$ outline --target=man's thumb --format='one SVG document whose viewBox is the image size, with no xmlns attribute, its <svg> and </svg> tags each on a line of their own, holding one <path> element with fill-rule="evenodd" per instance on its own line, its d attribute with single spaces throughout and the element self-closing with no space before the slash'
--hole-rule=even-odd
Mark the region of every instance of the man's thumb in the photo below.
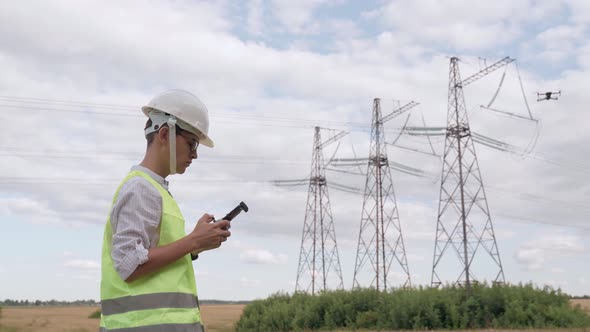
<svg viewBox="0 0 590 332">
<path fill-rule="evenodd" d="M 214 216 L 208 214 L 204 214 L 198 221 L 197 223 L 200 224 L 205 223 L 209 223 L 215 221 Z"/>
</svg>

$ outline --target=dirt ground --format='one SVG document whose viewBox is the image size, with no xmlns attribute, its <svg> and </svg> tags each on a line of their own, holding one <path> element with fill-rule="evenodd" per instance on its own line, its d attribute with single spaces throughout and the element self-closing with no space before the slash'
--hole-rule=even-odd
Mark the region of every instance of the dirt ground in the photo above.
<svg viewBox="0 0 590 332">
<path fill-rule="evenodd" d="M 207 332 L 225 332 L 234 331 L 234 325 L 238 320 L 245 306 L 245 305 L 238 304 L 216 305 L 211 304 L 207 305 L 201 305 L 201 315 Z"/>
<path fill-rule="evenodd" d="M 38 331 L 49 332 L 94 332 L 98 331 L 99 325 L 99 319 L 90 319 L 88 316 L 99 309 L 98 307 L 6 307 L 2 308 L 2 316 L 0 319 L 0 332 L 34 332 Z M 201 305 L 202 317 L 206 327 L 207 332 L 225 332 L 234 331 L 233 327 L 241 315 L 244 305 L 230 305 Z"/>
<path fill-rule="evenodd" d="M 99 319 L 91 319 L 87 317 L 98 309 L 98 307 L 55 307 L 6 307 L 2 308 L 2 315 L 0 319 L 0 332 L 35 332 L 39 331 L 48 332 L 93 332 L 98 331 L 99 323 Z M 234 325 L 240 317 L 245 305 L 232 304 L 224 304 L 216 305 L 210 304 L 201 306 L 202 318 L 205 324 L 207 332 L 227 332 L 234 331 Z M 590 300 L 572 300 L 572 304 L 578 304 L 590 314 Z M 570 332 L 577 331 L 586 331 L 590 332 L 590 329 L 578 329 L 576 330 L 561 330 Z M 543 330 L 543 332 L 547 332 L 550 330 Z"/>
<path fill-rule="evenodd" d="M 99 319 L 89 319 L 88 316 L 92 313 L 98 310 L 98 307 L 2 307 L 2 316 L 0 319 L 0 332 L 25 332 L 42 331 L 53 332 L 64 331 L 73 332 L 98 331 Z"/>
</svg>

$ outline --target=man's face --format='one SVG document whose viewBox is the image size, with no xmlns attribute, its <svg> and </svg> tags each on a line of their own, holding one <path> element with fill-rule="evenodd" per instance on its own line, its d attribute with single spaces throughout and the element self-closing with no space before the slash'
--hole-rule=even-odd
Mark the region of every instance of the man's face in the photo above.
<svg viewBox="0 0 590 332">
<path fill-rule="evenodd" d="M 192 161 L 197 158 L 197 149 L 199 144 L 199 140 L 197 136 L 192 133 L 185 130 L 181 130 L 183 131 L 177 132 L 176 139 L 176 153 L 177 173 L 183 174 L 190 165 Z"/>
</svg>

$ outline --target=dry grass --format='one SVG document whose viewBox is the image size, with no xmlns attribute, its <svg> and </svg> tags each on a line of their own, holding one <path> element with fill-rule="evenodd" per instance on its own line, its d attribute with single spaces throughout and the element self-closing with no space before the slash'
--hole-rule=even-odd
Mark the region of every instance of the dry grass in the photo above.
<svg viewBox="0 0 590 332">
<path fill-rule="evenodd" d="M 92 313 L 96 311 L 99 307 L 3 307 L 2 312 L 2 318 L 0 318 L 0 332 L 34 332 L 38 331 L 51 332 L 93 332 L 98 331 L 99 319 L 92 319 L 86 318 Z M 207 332 L 228 332 L 234 330 L 234 325 L 238 320 L 245 306 L 236 304 L 214 305 L 201 305 L 202 316 Z M 572 304 L 579 305 L 590 314 L 590 300 L 572 300 Z M 574 332 L 590 332 L 590 328 L 584 329 L 570 329 L 536 330 L 545 332 L 561 331 Z M 495 332 L 522 332 L 522 330 L 495 330 Z M 479 330 L 480 332 L 489 330 Z M 535 330 L 526 330 L 531 332 Z"/>
<path fill-rule="evenodd" d="M 92 313 L 99 309 L 96 307 L 3 307 L 0 322 L 0 332 L 32 332 L 36 331 L 53 332 L 59 332 L 63 331 L 72 332 L 94 332 L 98 331 L 99 323 L 99 319 L 92 319 L 86 318 Z"/>
<path fill-rule="evenodd" d="M 580 299 L 576 300 L 571 300 L 572 304 L 575 305 L 580 305 L 581 308 L 590 315 L 590 299 Z"/>
<path fill-rule="evenodd" d="M 207 305 L 201 305 L 201 311 L 202 319 L 205 325 L 207 332 L 226 332 L 235 331 L 234 326 L 237 322 L 245 306 L 241 304 L 222 304 L 218 305 L 211 304 Z"/>
<path fill-rule="evenodd" d="M 100 308 L 96 307 L 55 307 L 4 307 L 2 310 L 2 318 L 0 318 L 0 332 L 33 332 L 37 331 L 52 332 L 94 332 L 98 331 L 99 325 L 99 319 L 89 319 L 88 316 Z M 243 310 L 244 305 L 201 305 L 202 319 L 206 323 L 207 332 L 225 332 L 234 331 L 234 325 L 238 320 Z"/>
</svg>

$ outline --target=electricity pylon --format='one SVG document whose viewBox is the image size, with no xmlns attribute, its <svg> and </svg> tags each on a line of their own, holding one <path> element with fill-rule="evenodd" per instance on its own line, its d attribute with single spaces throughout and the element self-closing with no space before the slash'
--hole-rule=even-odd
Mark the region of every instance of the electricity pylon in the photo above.
<svg viewBox="0 0 590 332">
<path fill-rule="evenodd" d="M 380 98 L 375 98 L 373 102 L 371 141 L 359 235 L 353 283 L 353 287 L 369 286 L 385 291 L 394 284 L 392 266 L 395 261 L 401 269 L 397 276 L 401 276 L 403 287 L 411 286 L 410 276 L 394 190 L 386 148 L 383 127 L 383 123 L 419 104 L 412 102 L 394 111 L 385 117 L 381 116 Z M 365 264 L 370 264 L 370 273 L 363 269 Z"/>
<path fill-rule="evenodd" d="M 331 288 L 343 289 L 343 282 L 341 268 L 337 246 L 336 237 L 327 185 L 323 152 L 323 148 L 344 136 L 347 132 L 341 132 L 322 143 L 320 133 L 320 127 L 315 127 L 314 143 L 312 157 L 311 176 L 310 174 L 306 211 L 304 222 L 295 291 L 302 291 L 314 294 L 318 291 L 324 291 Z M 335 275 L 331 276 L 332 271 Z"/>
<path fill-rule="evenodd" d="M 431 283 L 434 288 L 449 280 L 441 275 L 456 275 L 448 271 L 461 271 L 454 283 L 460 285 L 465 285 L 468 290 L 472 282 L 477 281 L 474 271 L 475 267 L 485 274 L 493 276 L 493 283 L 504 283 L 505 279 L 488 206 L 483 183 L 470 129 L 463 91 L 463 87 L 510 63 L 514 60 L 507 57 L 491 65 L 462 81 L 459 74 L 458 58 L 452 57 L 450 63 L 447 124 L 438 214 Z M 485 251 L 476 262 L 475 258 L 481 248 Z"/>
</svg>

